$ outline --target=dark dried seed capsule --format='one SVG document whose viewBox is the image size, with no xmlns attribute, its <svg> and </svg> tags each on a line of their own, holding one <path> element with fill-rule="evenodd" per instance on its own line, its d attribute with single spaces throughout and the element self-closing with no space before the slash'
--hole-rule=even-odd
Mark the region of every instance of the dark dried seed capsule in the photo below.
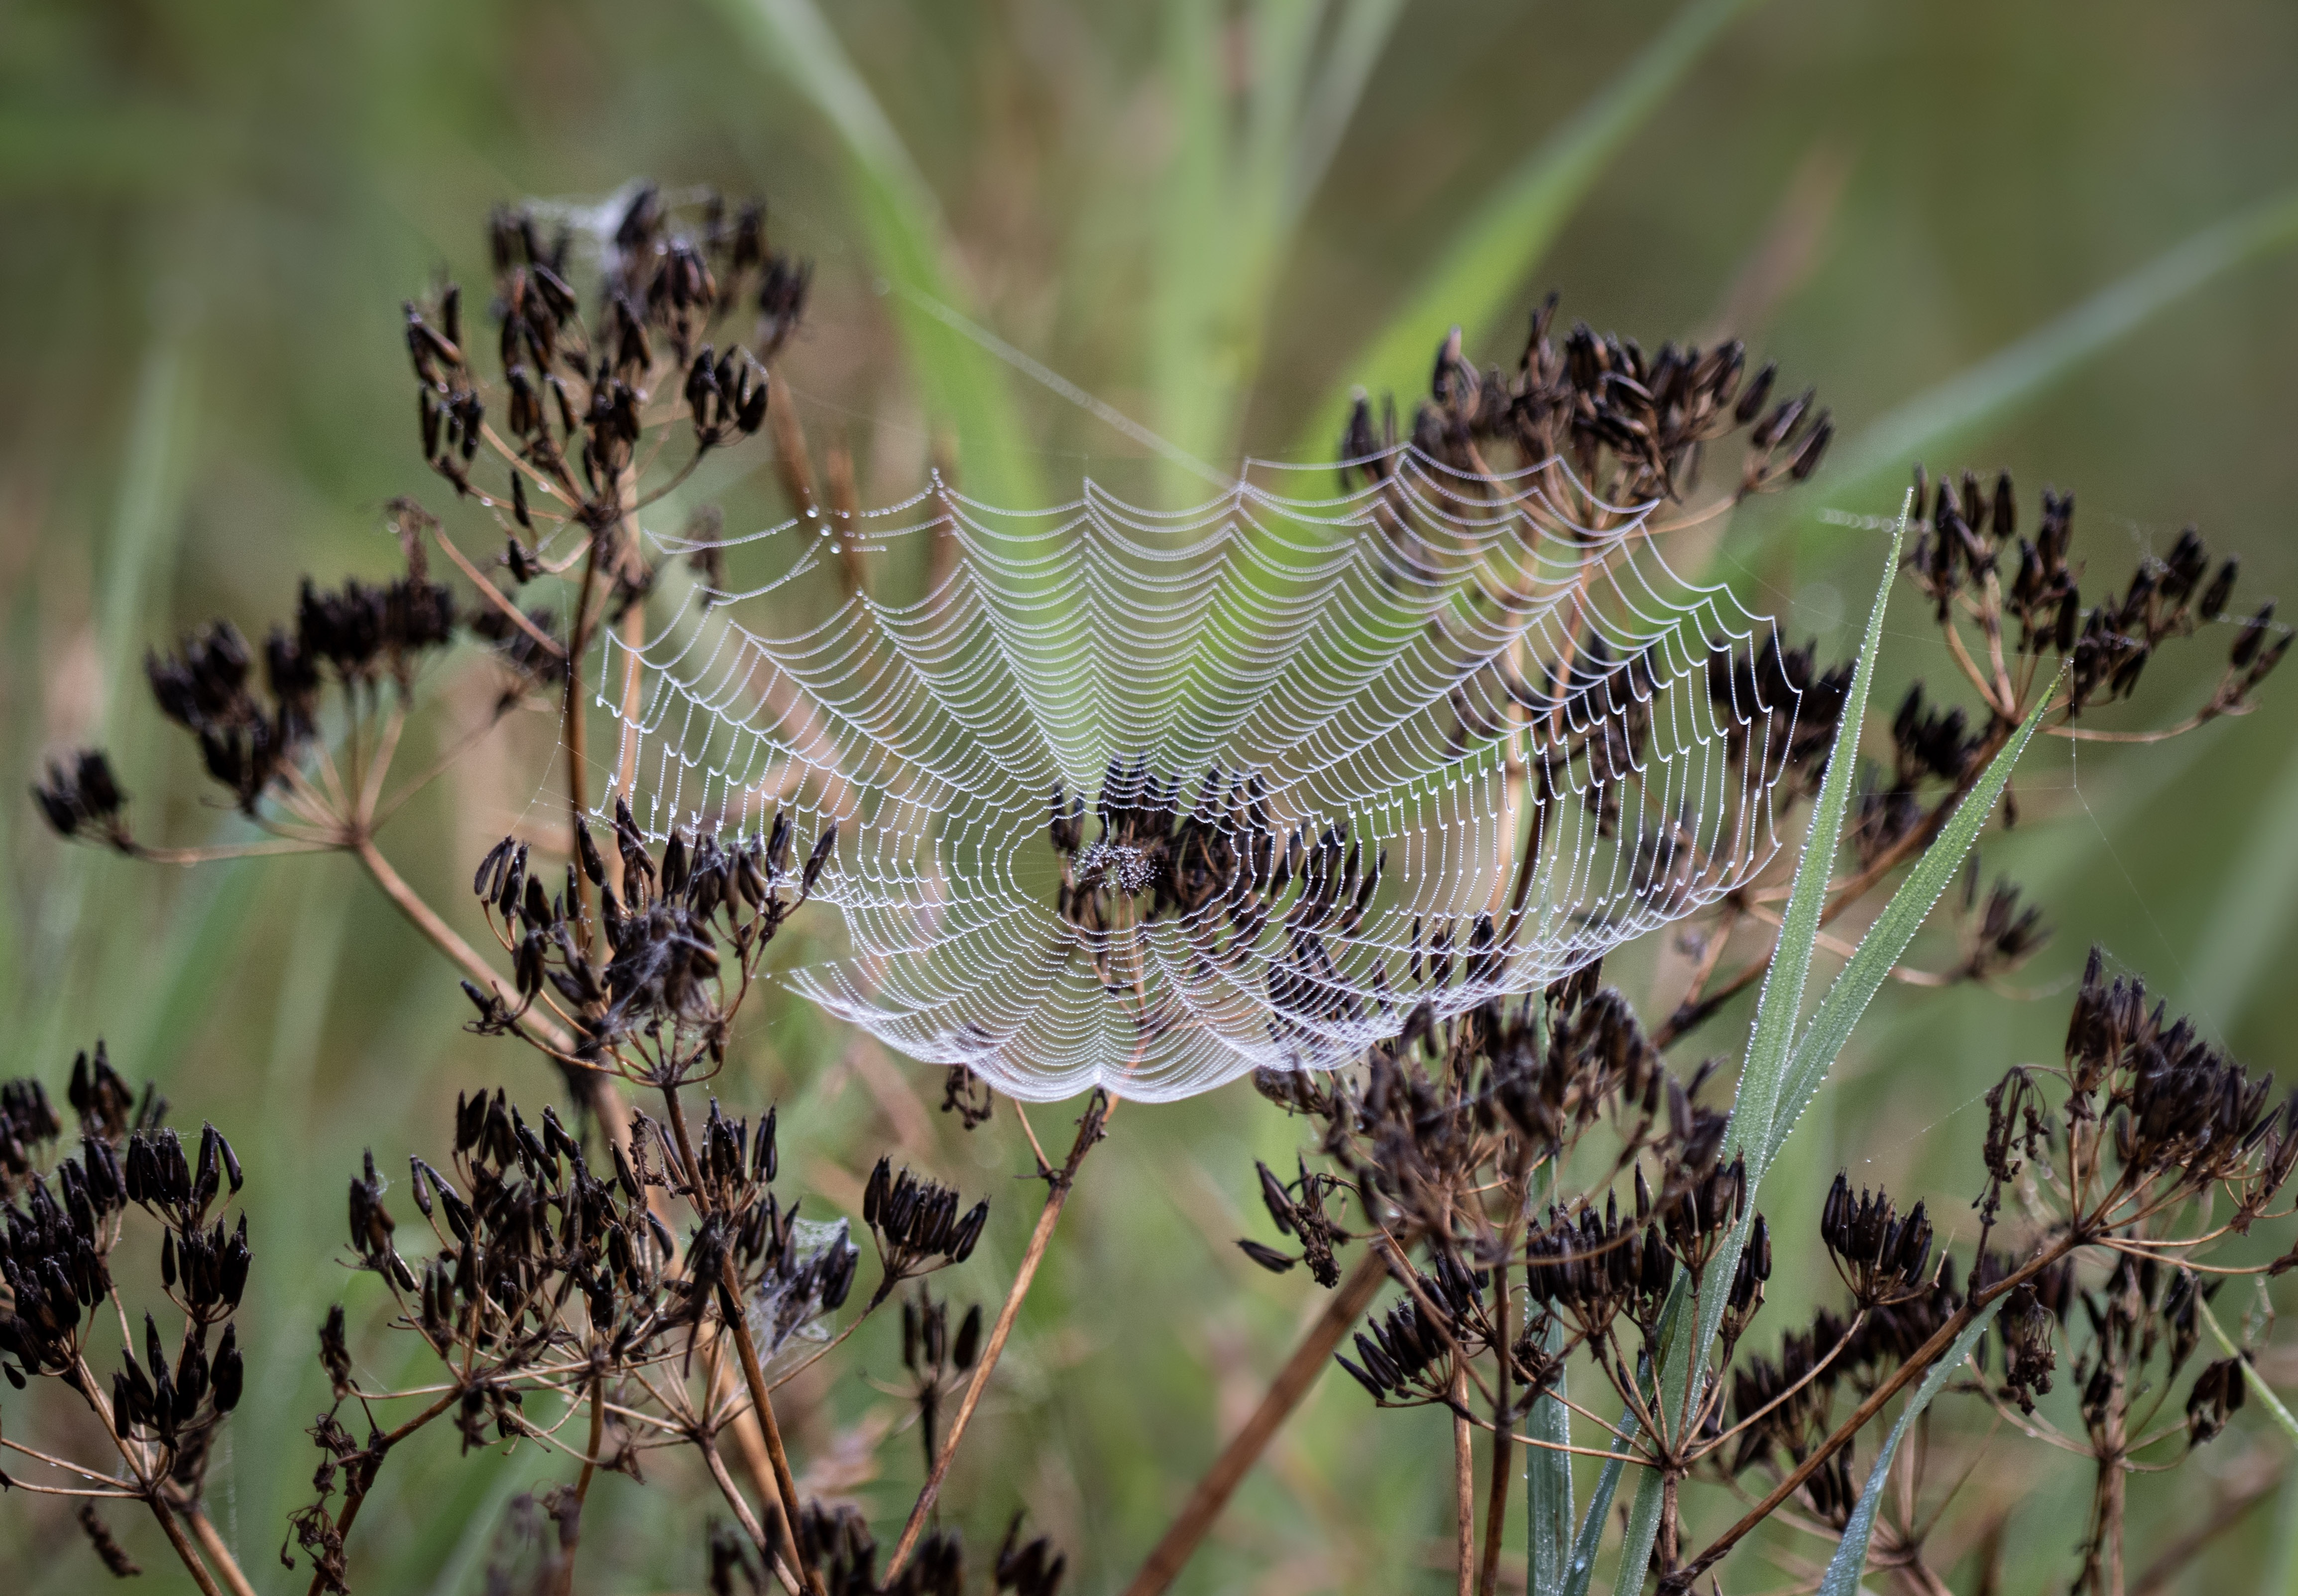
<svg viewBox="0 0 2298 1596">
<path fill-rule="evenodd" d="M 778 1171 L 777 1128 L 777 1108 L 771 1105 L 758 1129 L 754 1146 L 752 1179 L 771 1182 L 776 1178 Z"/>
<path fill-rule="evenodd" d="M 1282 1274 L 1295 1267 L 1300 1260 L 1251 1238 L 1238 1238 L 1237 1245 L 1246 1256 L 1257 1264 L 1273 1273 Z"/>
<path fill-rule="evenodd" d="M 2253 662 L 2264 641 L 2274 614 L 2275 604 L 2269 600 L 2251 617 L 2242 624 L 2229 655 L 2230 664 L 2236 669 L 2245 668 Z"/>
<path fill-rule="evenodd" d="M 247 1240 L 247 1222 L 244 1212 L 240 1217 L 236 1234 L 222 1253 L 217 1296 L 228 1307 L 236 1310 L 241 1302 L 252 1264 L 252 1253 Z"/>
<path fill-rule="evenodd" d="M 889 1158 L 881 1156 L 872 1171 L 865 1187 L 863 1210 L 865 1225 L 876 1228 L 891 1188 L 892 1174 Z"/>
<path fill-rule="evenodd" d="M 1753 419 L 1763 409 L 1776 376 L 1776 362 L 1767 363 L 1762 368 L 1742 393 L 1733 411 L 1735 424 L 1745 425 Z"/>
<path fill-rule="evenodd" d="M 475 874 L 472 889 L 475 896 L 492 901 L 500 896 L 502 875 L 516 845 L 508 835 L 485 856 Z"/>
<path fill-rule="evenodd" d="M 810 896 L 820 874 L 828 863 L 834 850 L 838 831 L 837 823 L 833 821 L 820 836 L 807 860 L 801 878 L 800 891 L 802 896 Z"/>
<path fill-rule="evenodd" d="M 603 886 L 607 882 L 603 860 L 587 823 L 576 827 L 578 850 L 582 870 L 593 885 Z"/>
<path fill-rule="evenodd" d="M 2200 600 L 2197 608 L 2201 618 L 2206 621 L 2214 621 L 2223 613 L 2229 600 L 2239 569 L 2239 559 L 2230 557 L 2225 562 Z"/>
<path fill-rule="evenodd" d="M 986 1225 L 989 1204 L 986 1198 L 977 1203 L 959 1224 L 956 1234 L 946 1254 L 952 1263 L 963 1263 L 970 1258 Z"/>
</svg>

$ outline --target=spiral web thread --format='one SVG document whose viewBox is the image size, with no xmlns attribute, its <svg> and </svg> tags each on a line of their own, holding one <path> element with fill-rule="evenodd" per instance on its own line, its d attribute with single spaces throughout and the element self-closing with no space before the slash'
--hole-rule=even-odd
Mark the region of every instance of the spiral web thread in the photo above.
<svg viewBox="0 0 2298 1596">
<path fill-rule="evenodd" d="M 1467 477 L 1408 449 L 1375 459 L 1366 486 L 1333 498 L 1289 498 L 1251 479 L 1300 469 L 1254 466 L 1233 490 L 1186 513 L 1145 512 L 1087 485 L 1078 501 L 1038 513 L 1000 510 L 941 487 L 855 523 L 863 554 L 927 539 L 932 591 L 907 604 L 856 594 L 798 636 L 763 637 L 740 624 L 744 604 L 838 557 L 826 520 L 792 521 L 721 545 L 765 545 L 779 575 L 611 659 L 606 683 L 637 671 L 636 713 L 615 709 L 642 827 L 747 833 L 786 808 L 805 838 L 835 819 L 840 840 L 818 896 L 842 914 L 851 953 L 794 974 L 811 998 L 920 1061 L 965 1064 L 1018 1098 L 1049 1101 L 1096 1085 L 1139 1100 L 1181 1098 L 1256 1070 L 1333 1069 L 1399 1031 L 1423 1002 L 1440 1018 L 1541 986 L 1732 889 L 1775 848 L 1772 801 L 1796 706 L 1765 702 L 1720 657 L 1771 634 L 1724 592 L 1680 582 L 1645 533 L 1652 505 L 1618 507 L 1601 531 L 1572 525 L 1558 509 L 1563 465 Z M 1081 846 L 1064 864 L 1048 820 L 1082 804 Z"/>
</svg>

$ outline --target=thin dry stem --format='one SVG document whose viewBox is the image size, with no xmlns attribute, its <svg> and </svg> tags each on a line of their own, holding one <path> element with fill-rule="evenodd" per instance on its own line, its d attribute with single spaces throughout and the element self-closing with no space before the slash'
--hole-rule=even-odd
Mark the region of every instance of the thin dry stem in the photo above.
<svg viewBox="0 0 2298 1596">
<path fill-rule="evenodd" d="M 1048 1175 L 1049 1193 L 994 1327 L 979 1360 L 936 1462 L 917 1499 L 885 1571 L 888 1583 L 905 1564 L 933 1508 L 957 1448 L 984 1393 L 1044 1254 L 1084 1158 L 1099 1138 L 1117 1100 L 1096 1095 L 1079 1121 L 1079 1131 L 1063 1168 Z"/>
<path fill-rule="evenodd" d="M 1370 1304 L 1389 1273 L 1385 1259 L 1368 1250 L 1355 1264 L 1273 1380 L 1252 1416 L 1195 1484 L 1187 1501 L 1126 1590 L 1125 1596 L 1162 1596 L 1223 1510 L 1238 1484 L 1318 1378 L 1343 1338 Z"/>
</svg>

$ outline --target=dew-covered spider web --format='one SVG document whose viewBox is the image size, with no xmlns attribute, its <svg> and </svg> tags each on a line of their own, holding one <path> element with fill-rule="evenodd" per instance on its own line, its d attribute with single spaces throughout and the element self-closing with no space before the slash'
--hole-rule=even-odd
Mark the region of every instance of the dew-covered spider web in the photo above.
<svg viewBox="0 0 2298 1596">
<path fill-rule="evenodd" d="M 1743 882 L 1773 850 L 1772 801 L 1796 706 L 1757 702 L 1752 674 L 1724 661 L 1769 640 L 1770 624 L 1668 570 L 1649 505 L 1601 507 L 1587 526 L 1560 507 L 1588 502 L 1558 461 L 1518 473 L 1467 477 L 1406 449 L 1359 464 L 1353 492 L 1293 497 L 1335 476 L 1256 465 L 1233 490 L 1186 513 L 1142 511 L 1087 485 L 1077 501 L 1041 512 L 1002 510 L 941 488 L 854 522 L 847 559 L 930 573 L 919 597 L 874 596 L 849 583 L 831 612 L 788 636 L 758 630 L 772 591 L 841 562 L 828 518 L 795 521 L 715 546 L 767 581 L 725 592 L 630 654 L 616 642 L 601 701 L 617 714 L 632 807 L 646 829 L 748 832 L 786 808 L 805 837 L 834 819 L 840 839 L 818 897 L 842 918 L 849 952 L 794 974 L 810 997 L 917 1060 L 966 1065 L 1016 1097 L 1047 1101 L 1097 1084 L 1128 1098 L 1177 1099 L 1256 1070 L 1333 1069 L 1399 1031 L 1423 1003 L 1439 1018 L 1542 985 Z"/>
</svg>

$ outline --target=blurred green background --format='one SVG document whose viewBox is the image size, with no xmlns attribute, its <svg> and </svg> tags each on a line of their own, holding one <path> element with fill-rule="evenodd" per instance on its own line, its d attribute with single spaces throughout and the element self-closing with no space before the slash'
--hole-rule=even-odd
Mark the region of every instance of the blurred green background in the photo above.
<svg viewBox="0 0 2298 1596">
<path fill-rule="evenodd" d="M 254 632 L 289 606 L 298 575 L 388 571 L 384 500 L 433 491 L 415 452 L 397 306 L 446 269 L 477 277 L 485 210 L 520 195 L 604 194 L 637 174 L 767 198 L 776 243 L 817 261 L 814 310 L 786 373 L 815 442 L 850 441 L 871 503 L 914 492 L 936 434 L 954 435 L 966 486 L 987 496 L 1071 495 L 1083 474 L 1140 499 L 1188 498 L 1200 484 L 919 310 L 930 295 L 1198 457 L 1314 458 L 1350 382 L 1415 393 L 1450 319 L 1481 359 L 1512 363 L 1533 296 L 1645 343 L 1736 331 L 1835 408 L 1840 439 L 1817 482 L 1730 526 L 1705 574 L 1830 646 L 1873 575 L 1875 533 L 1821 520 L 1895 511 L 1908 458 L 2014 473 L 2078 490 L 2077 553 L 2108 583 L 2189 521 L 2242 559 L 2253 599 L 2288 588 L 2298 409 L 2298 10 L 2261 3 L 1411 4 L 15 4 L 0 27 L 0 745 L 12 771 L 87 741 L 113 748 L 146 834 L 227 831 L 140 686 L 142 651 L 216 614 Z M 533 1103 L 553 1085 L 528 1058 L 463 1035 L 452 973 L 343 860 L 244 862 L 186 876 L 59 847 L 22 802 L 0 805 L 2 1068 L 60 1082 L 71 1050 L 93 1038 L 241 1146 L 258 1253 L 249 1392 L 213 1476 L 217 1518 L 262 1589 L 302 1588 L 271 1556 L 315 1460 L 296 1431 L 324 1404 L 311 1330 L 337 1295 L 340 1194 L 361 1149 L 442 1152 L 455 1090 L 503 1079 Z M 2069 978 L 2092 939 L 2253 1063 L 2292 1074 L 2288 963 L 2298 940 L 2298 694 L 2277 680 L 2257 714 L 2152 748 L 2042 748 L 2021 774 L 2021 825 L 1985 849 L 2046 905 L 2058 939 L 2014 980 L 2037 995 L 1887 992 L 1799 1138 L 1810 1181 L 1843 1164 L 1966 1216 L 1982 1091 L 2009 1063 L 2056 1055 Z M 1258 1230 L 1251 1160 L 1289 1156 L 1294 1129 L 1241 1087 L 1184 1106 L 1125 1110 L 1078 1197 L 947 1501 L 979 1542 L 1019 1506 L 1070 1551 L 1077 1590 L 1108 1590 L 1132 1567 L 1317 1303 L 1308 1282 L 1252 1270 L 1230 1241 Z M 1185 1589 L 1277 1592 L 1445 1590 L 1446 1426 L 1432 1415 L 1372 1416 L 1353 1385 L 1329 1379 L 1247 1485 Z M 961 1302 L 1001 1292 L 1033 1209 L 1010 1116 L 964 1139 L 932 1111 L 938 1080 L 788 1006 L 753 1022 L 725 1095 L 776 1100 L 811 1211 L 847 1210 L 870 1158 L 889 1142 L 1000 1199 L 991 1244 L 942 1285 Z M 559 1472 L 533 1452 L 459 1459 L 444 1435 L 394 1460 L 353 1545 L 368 1591 L 475 1591 L 503 1501 Z M 384 844 L 457 917 L 460 879 L 484 842 L 550 791 L 550 734 L 517 729 L 401 816 Z M 667 1462 L 657 1490 L 610 1479 L 593 1501 L 583 1589 L 698 1590 L 705 1497 Z M 2064 1580 L 2088 1476 L 1998 1436 L 1988 1479 L 2027 1491 L 2006 1540 L 2006 1589 Z M 2134 1560 L 2286 1447 L 2248 1422 L 2178 1475 L 2138 1481 Z M 894 1339 L 873 1331 L 795 1422 L 805 1457 L 834 1459 L 898 1408 L 867 1382 L 900 1377 Z M 100 1576 L 65 1514 L 0 1501 L 0 1584 L 29 1592 L 87 1589 Z M 2173 1588 L 2288 1588 L 2292 1513 L 2266 1507 Z M 2216 645 L 2161 662 L 2125 724 L 2172 721 L 2209 690 Z M 1945 670 L 1920 605 L 1902 592 L 1877 699 Z M 919 1474 L 906 1435 L 855 1490 L 890 1535 Z M 1774 1340 L 1821 1282 L 1784 1273 L 1757 1339 Z M 113 1513 L 155 1586 L 180 1584 L 148 1523 Z M 726 494 L 730 525 L 781 514 L 764 473 Z M 1687 1039 L 1680 1061 L 1738 1048 L 1744 1006 Z M 434 691 L 442 726 L 485 701 L 451 666 Z M 7 1395 L 10 1431 L 69 1428 Z M 1616 978 L 1643 997 L 1649 959 L 1628 955 Z"/>
</svg>

